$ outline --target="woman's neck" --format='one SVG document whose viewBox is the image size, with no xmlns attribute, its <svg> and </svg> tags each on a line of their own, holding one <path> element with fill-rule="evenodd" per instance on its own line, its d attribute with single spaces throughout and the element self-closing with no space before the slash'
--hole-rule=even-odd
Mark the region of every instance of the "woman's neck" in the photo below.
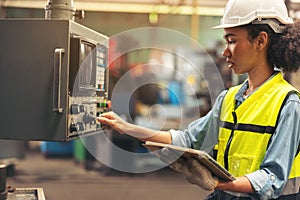
<svg viewBox="0 0 300 200">
<path fill-rule="evenodd" d="M 250 94 L 251 93 L 260 86 L 267 80 L 271 77 L 274 72 L 274 70 L 270 68 L 266 69 L 268 70 L 261 70 L 253 71 L 248 73 L 248 81 L 249 87 L 245 94 L 246 95 Z"/>
</svg>

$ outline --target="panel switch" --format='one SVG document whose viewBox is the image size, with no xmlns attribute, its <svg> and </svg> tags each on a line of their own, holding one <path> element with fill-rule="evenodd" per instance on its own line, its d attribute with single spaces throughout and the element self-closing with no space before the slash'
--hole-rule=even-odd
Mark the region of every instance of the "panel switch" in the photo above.
<svg viewBox="0 0 300 200">
<path fill-rule="evenodd" d="M 78 104 L 72 104 L 71 107 L 71 114 L 79 114 L 80 113 L 80 109 Z"/>
</svg>

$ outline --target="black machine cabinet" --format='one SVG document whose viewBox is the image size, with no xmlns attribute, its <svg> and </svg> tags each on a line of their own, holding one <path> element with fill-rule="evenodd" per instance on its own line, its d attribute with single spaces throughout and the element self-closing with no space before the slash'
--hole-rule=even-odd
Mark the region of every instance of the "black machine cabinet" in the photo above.
<svg viewBox="0 0 300 200">
<path fill-rule="evenodd" d="M 93 133 L 102 128 L 94 119 L 101 112 L 106 109 L 108 82 L 107 58 L 108 48 L 108 37 L 94 31 L 71 20 L 27 19 L 5 19 L 0 21 L 0 89 L 1 93 L 0 102 L 1 115 L 0 120 L 0 139 L 29 140 L 66 141 L 84 135 Z"/>
</svg>

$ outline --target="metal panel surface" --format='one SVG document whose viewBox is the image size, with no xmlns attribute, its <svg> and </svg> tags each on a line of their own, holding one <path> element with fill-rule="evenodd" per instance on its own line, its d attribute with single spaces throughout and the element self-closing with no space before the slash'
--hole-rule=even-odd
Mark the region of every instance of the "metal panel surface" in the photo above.
<svg viewBox="0 0 300 200">
<path fill-rule="evenodd" d="M 69 20 L 20 19 L 8 19 L 4 20 L 0 20 L 0 90 L 2 92 L 0 100 L 0 108 L 1 112 L 0 123 L 0 139 L 35 140 L 64 141 L 68 140 L 69 128 L 68 119 L 69 109 L 69 84 L 70 36 L 71 32 L 80 35 L 82 32 L 70 31 L 70 27 L 77 27 L 81 30 L 89 31 L 90 30 Z M 57 64 L 55 60 L 55 53 L 57 49 L 62 49 L 59 60 L 61 67 L 61 76 L 57 79 L 54 68 Z M 58 100 L 60 104 L 61 112 L 54 112 L 54 110 Z M 58 91 L 55 80 L 60 79 L 61 83 Z"/>
</svg>

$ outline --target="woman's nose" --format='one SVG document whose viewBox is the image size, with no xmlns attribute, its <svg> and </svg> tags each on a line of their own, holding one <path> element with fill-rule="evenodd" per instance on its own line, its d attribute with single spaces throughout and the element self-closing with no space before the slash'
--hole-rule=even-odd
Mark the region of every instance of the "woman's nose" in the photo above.
<svg viewBox="0 0 300 200">
<path fill-rule="evenodd" d="M 224 57 L 230 57 L 231 54 L 227 46 L 226 46 L 223 51 L 222 54 Z"/>
</svg>

